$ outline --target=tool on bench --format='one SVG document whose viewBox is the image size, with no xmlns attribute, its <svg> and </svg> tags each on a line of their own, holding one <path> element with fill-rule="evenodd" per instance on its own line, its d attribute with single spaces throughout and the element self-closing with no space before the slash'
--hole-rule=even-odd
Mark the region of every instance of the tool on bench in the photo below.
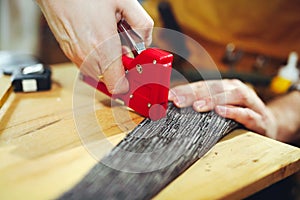
<svg viewBox="0 0 300 200">
<path fill-rule="evenodd" d="M 15 92 L 32 92 L 48 90 L 51 88 L 51 70 L 47 65 L 40 63 L 32 65 L 28 66 L 27 66 L 15 71 L 12 75 L 12 84 Z"/>
<path fill-rule="evenodd" d="M 51 89 L 51 70 L 49 67 L 30 55 L 14 52 L 4 51 L 6 52 L 0 52 L 0 69 L 5 76 L 0 80 L 1 85 L 0 96 L 0 109 L 6 101 L 10 95 L 12 91 L 19 92 L 33 92 L 47 90 Z M 8 77 L 9 74 L 12 77 Z"/>
<path fill-rule="evenodd" d="M 130 26 L 123 18 L 118 24 L 118 31 L 122 40 L 131 50 L 134 56 L 133 58 L 126 55 L 122 55 L 122 60 L 125 70 L 125 75 L 129 83 L 129 91 L 124 94 L 110 94 L 104 83 L 89 76 L 85 75 L 80 76 L 82 80 L 95 88 L 128 107 L 145 117 L 148 117 L 153 120 L 157 120 L 163 118 L 166 114 L 168 102 L 168 94 L 170 83 L 170 79 L 172 68 L 173 55 L 171 53 L 155 48 L 145 48 L 143 40 L 136 32 L 132 30 Z"/>
</svg>

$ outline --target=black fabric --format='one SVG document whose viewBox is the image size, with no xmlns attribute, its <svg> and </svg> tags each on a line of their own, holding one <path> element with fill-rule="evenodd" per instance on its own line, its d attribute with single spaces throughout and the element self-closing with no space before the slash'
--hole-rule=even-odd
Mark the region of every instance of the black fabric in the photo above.
<svg viewBox="0 0 300 200">
<path fill-rule="evenodd" d="M 237 127 L 237 123 L 231 120 L 225 119 L 219 116 L 213 111 L 206 113 L 199 113 L 190 108 L 179 109 L 170 103 L 168 108 L 167 117 L 157 121 L 152 121 L 149 119 L 145 119 L 118 144 L 113 150 L 91 169 L 89 173 L 73 188 L 58 199 L 149 199 L 153 197 L 212 148 L 222 137 Z"/>
</svg>

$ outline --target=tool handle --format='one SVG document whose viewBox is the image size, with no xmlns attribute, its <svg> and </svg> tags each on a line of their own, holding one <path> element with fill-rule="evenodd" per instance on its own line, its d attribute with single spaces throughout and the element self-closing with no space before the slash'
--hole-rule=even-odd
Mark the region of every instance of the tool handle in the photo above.
<svg viewBox="0 0 300 200">
<path fill-rule="evenodd" d="M 139 54 L 144 50 L 146 49 L 142 37 L 136 32 L 135 32 L 127 22 L 126 20 L 122 19 L 118 22 L 117 26 L 118 32 L 120 35 L 121 40 L 130 48 L 135 58 L 138 54 Z"/>
</svg>

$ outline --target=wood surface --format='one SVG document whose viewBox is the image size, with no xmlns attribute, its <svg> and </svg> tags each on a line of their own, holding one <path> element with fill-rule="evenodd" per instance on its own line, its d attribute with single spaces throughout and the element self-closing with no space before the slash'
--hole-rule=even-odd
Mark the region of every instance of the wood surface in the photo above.
<svg viewBox="0 0 300 200">
<path fill-rule="evenodd" d="M 95 93 L 93 104 L 94 111 L 91 113 L 85 108 L 90 107 L 90 94 L 93 89 L 82 83 L 78 83 L 80 90 L 77 96 L 80 100 L 76 108 L 79 114 L 82 110 L 83 127 L 91 131 L 86 141 L 84 136 L 78 133 L 78 126 L 75 122 L 73 109 L 74 86 L 78 71 L 72 64 L 62 64 L 53 67 L 53 86 L 51 91 L 32 93 L 12 93 L 1 109 L 0 116 L 0 199 L 55 199 L 71 188 L 82 179 L 87 172 L 95 165 L 104 154 L 108 152 L 131 130 L 143 119 L 132 112 L 129 112 L 129 117 L 119 117 L 117 121 L 113 109 L 124 109 L 116 105 L 111 106 L 109 98 L 99 93 Z M 202 158 L 155 197 L 155 199 L 180 199 L 243 198 L 298 171 L 300 167 L 300 149 L 244 130 L 239 130 L 231 133 L 218 143 Z M 97 140 L 100 132 L 88 123 L 94 118 L 110 145 L 104 144 Z M 100 154 L 96 154 L 89 148 L 90 144 Z"/>
<path fill-rule="evenodd" d="M 12 91 L 11 81 L 9 76 L 2 75 L 0 72 L 0 110 L 1 108 L 8 98 Z"/>
</svg>

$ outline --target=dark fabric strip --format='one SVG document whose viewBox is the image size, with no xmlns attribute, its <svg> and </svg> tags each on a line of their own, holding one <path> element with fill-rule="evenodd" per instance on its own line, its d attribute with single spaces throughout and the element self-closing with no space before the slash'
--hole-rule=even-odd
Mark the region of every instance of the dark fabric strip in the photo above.
<svg viewBox="0 0 300 200">
<path fill-rule="evenodd" d="M 135 199 L 151 199 L 165 187 L 206 153 L 225 135 L 237 127 L 237 123 L 231 120 L 225 119 L 219 116 L 215 112 L 199 113 L 190 108 L 179 109 L 170 103 L 168 108 L 167 117 L 157 121 L 152 121 L 149 119 L 145 119 L 118 144 L 113 150 L 91 169 L 89 173 L 73 188 L 69 191 L 62 195 L 59 199 L 126 199 L 130 200 Z"/>
</svg>

